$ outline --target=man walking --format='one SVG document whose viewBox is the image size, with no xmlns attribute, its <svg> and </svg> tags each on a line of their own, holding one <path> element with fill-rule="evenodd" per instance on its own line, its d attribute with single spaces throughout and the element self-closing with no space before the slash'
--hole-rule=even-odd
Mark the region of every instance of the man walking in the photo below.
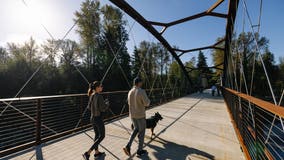
<svg viewBox="0 0 284 160">
<path fill-rule="evenodd" d="M 141 156 L 147 153 L 147 151 L 143 149 L 144 138 L 145 134 L 146 124 L 146 118 L 145 120 L 146 115 L 145 111 L 145 107 L 150 105 L 150 101 L 146 94 L 145 90 L 141 89 L 141 88 L 143 84 L 142 80 L 139 78 L 135 78 L 134 81 L 134 87 L 129 91 L 128 95 L 129 115 L 131 119 L 134 126 L 134 129 L 130 137 L 128 144 L 123 149 L 125 153 L 129 156 L 131 156 L 131 146 L 133 141 L 137 134 L 138 134 L 139 143 L 138 144 L 137 156 Z"/>
</svg>

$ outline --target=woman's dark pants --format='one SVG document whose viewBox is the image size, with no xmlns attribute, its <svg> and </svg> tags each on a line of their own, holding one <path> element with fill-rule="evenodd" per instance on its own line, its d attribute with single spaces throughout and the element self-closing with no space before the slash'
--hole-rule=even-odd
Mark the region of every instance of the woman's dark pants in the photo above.
<svg viewBox="0 0 284 160">
<path fill-rule="evenodd" d="M 98 146 L 102 141 L 105 137 L 105 126 L 103 120 L 101 116 L 97 116 L 99 117 L 95 117 L 91 120 L 94 130 L 95 134 L 94 143 L 90 149 L 91 150 L 98 150 Z"/>
</svg>

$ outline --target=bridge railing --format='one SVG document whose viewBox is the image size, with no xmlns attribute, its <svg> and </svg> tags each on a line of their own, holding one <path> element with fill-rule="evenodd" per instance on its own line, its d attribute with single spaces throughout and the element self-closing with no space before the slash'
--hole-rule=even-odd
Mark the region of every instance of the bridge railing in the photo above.
<svg viewBox="0 0 284 160">
<path fill-rule="evenodd" d="M 242 145 L 242 148 L 244 152 L 249 159 L 258 160 L 266 160 L 268 159 L 279 160 L 283 159 L 284 155 L 284 128 L 283 124 L 284 112 L 284 108 L 273 104 L 269 102 L 253 97 L 243 93 L 240 93 L 234 90 L 224 88 L 222 89 L 225 101 L 227 105 L 233 121 L 235 129 Z"/>
<path fill-rule="evenodd" d="M 88 111 L 84 112 L 88 102 L 88 96 L 85 94 L 72 94 L 70 95 L 61 95 L 37 97 L 28 97 L 4 99 L 0 99 L 0 111 L 4 110 L 8 106 L 7 110 L 0 117 L 0 157 L 43 143 L 91 127 L 90 123 L 90 112 Z M 110 110 L 104 115 L 105 121 L 107 121 L 127 115 L 128 111 L 127 96 L 128 91 L 116 91 L 112 92 L 106 92 L 102 93 L 104 97 L 109 99 L 110 103 Z M 177 88 L 171 88 L 163 89 L 159 88 L 150 90 L 146 90 L 151 100 L 151 107 L 169 101 L 186 94 L 186 89 Z"/>
</svg>

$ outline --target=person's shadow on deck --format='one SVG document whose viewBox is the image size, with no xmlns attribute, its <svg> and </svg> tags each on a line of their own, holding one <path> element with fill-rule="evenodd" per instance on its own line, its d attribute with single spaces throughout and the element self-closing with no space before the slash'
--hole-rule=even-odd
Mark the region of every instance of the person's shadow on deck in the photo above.
<svg viewBox="0 0 284 160">
<path fill-rule="evenodd" d="M 39 145 L 35 147 L 35 151 L 37 152 L 35 152 L 36 160 L 44 160 L 42 152 L 42 145 Z"/>
<path fill-rule="evenodd" d="M 156 159 L 163 160 L 167 159 L 174 160 L 178 159 L 185 160 L 190 160 L 190 156 L 196 156 L 196 157 L 205 159 L 214 160 L 215 158 L 214 156 L 210 154 L 200 150 L 193 148 L 188 147 L 183 145 L 177 144 L 173 142 L 170 142 L 158 137 L 156 137 L 156 139 L 154 141 L 162 144 L 164 146 L 162 147 L 156 145 L 152 145 L 151 143 L 146 146 L 153 149 L 157 152 L 153 152 L 153 156 L 154 155 Z"/>
<path fill-rule="evenodd" d="M 44 160 L 42 150 L 42 143 L 41 145 L 33 146 L 35 147 L 26 150 L 20 151 L 14 154 L 9 155 L 1 159 L 0 157 L 0 159 L 3 160 L 8 160 L 27 153 L 32 151 L 33 150 L 35 151 L 31 156 L 29 159 L 30 160 Z"/>
<path fill-rule="evenodd" d="M 94 160 L 105 160 L 106 155 L 104 153 L 102 156 L 94 158 Z M 92 159 L 91 157 L 90 159 Z"/>
</svg>

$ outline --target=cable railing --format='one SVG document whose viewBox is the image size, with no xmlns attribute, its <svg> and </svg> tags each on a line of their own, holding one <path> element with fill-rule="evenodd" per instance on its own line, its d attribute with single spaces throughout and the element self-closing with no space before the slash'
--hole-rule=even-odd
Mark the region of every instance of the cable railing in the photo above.
<svg viewBox="0 0 284 160">
<path fill-rule="evenodd" d="M 46 142 L 58 138 L 78 132 L 91 127 L 90 122 L 90 112 L 88 111 L 84 113 L 88 103 L 88 96 L 85 94 L 72 94 L 68 95 L 59 95 L 35 97 L 27 97 L 4 99 L 0 99 L 0 110 L 3 110 L 8 104 L 10 105 L 5 112 L 0 118 L 0 157 Z M 101 94 L 111 102 L 110 110 L 104 114 L 104 120 L 107 121 L 122 117 L 128 114 L 127 95 L 128 91 L 122 91 L 104 92 Z M 187 94 L 187 90 L 176 87 L 174 88 L 157 88 L 145 90 L 151 100 L 151 107 L 159 104 L 164 103 Z"/>
<path fill-rule="evenodd" d="M 227 105 L 233 121 L 235 129 L 242 145 L 242 149 L 248 158 L 254 160 L 282 160 L 284 156 L 284 132 L 282 124 L 282 120 L 284 117 L 284 108 L 262 100 L 234 90 L 226 88 L 222 88 L 224 99 Z"/>
</svg>

